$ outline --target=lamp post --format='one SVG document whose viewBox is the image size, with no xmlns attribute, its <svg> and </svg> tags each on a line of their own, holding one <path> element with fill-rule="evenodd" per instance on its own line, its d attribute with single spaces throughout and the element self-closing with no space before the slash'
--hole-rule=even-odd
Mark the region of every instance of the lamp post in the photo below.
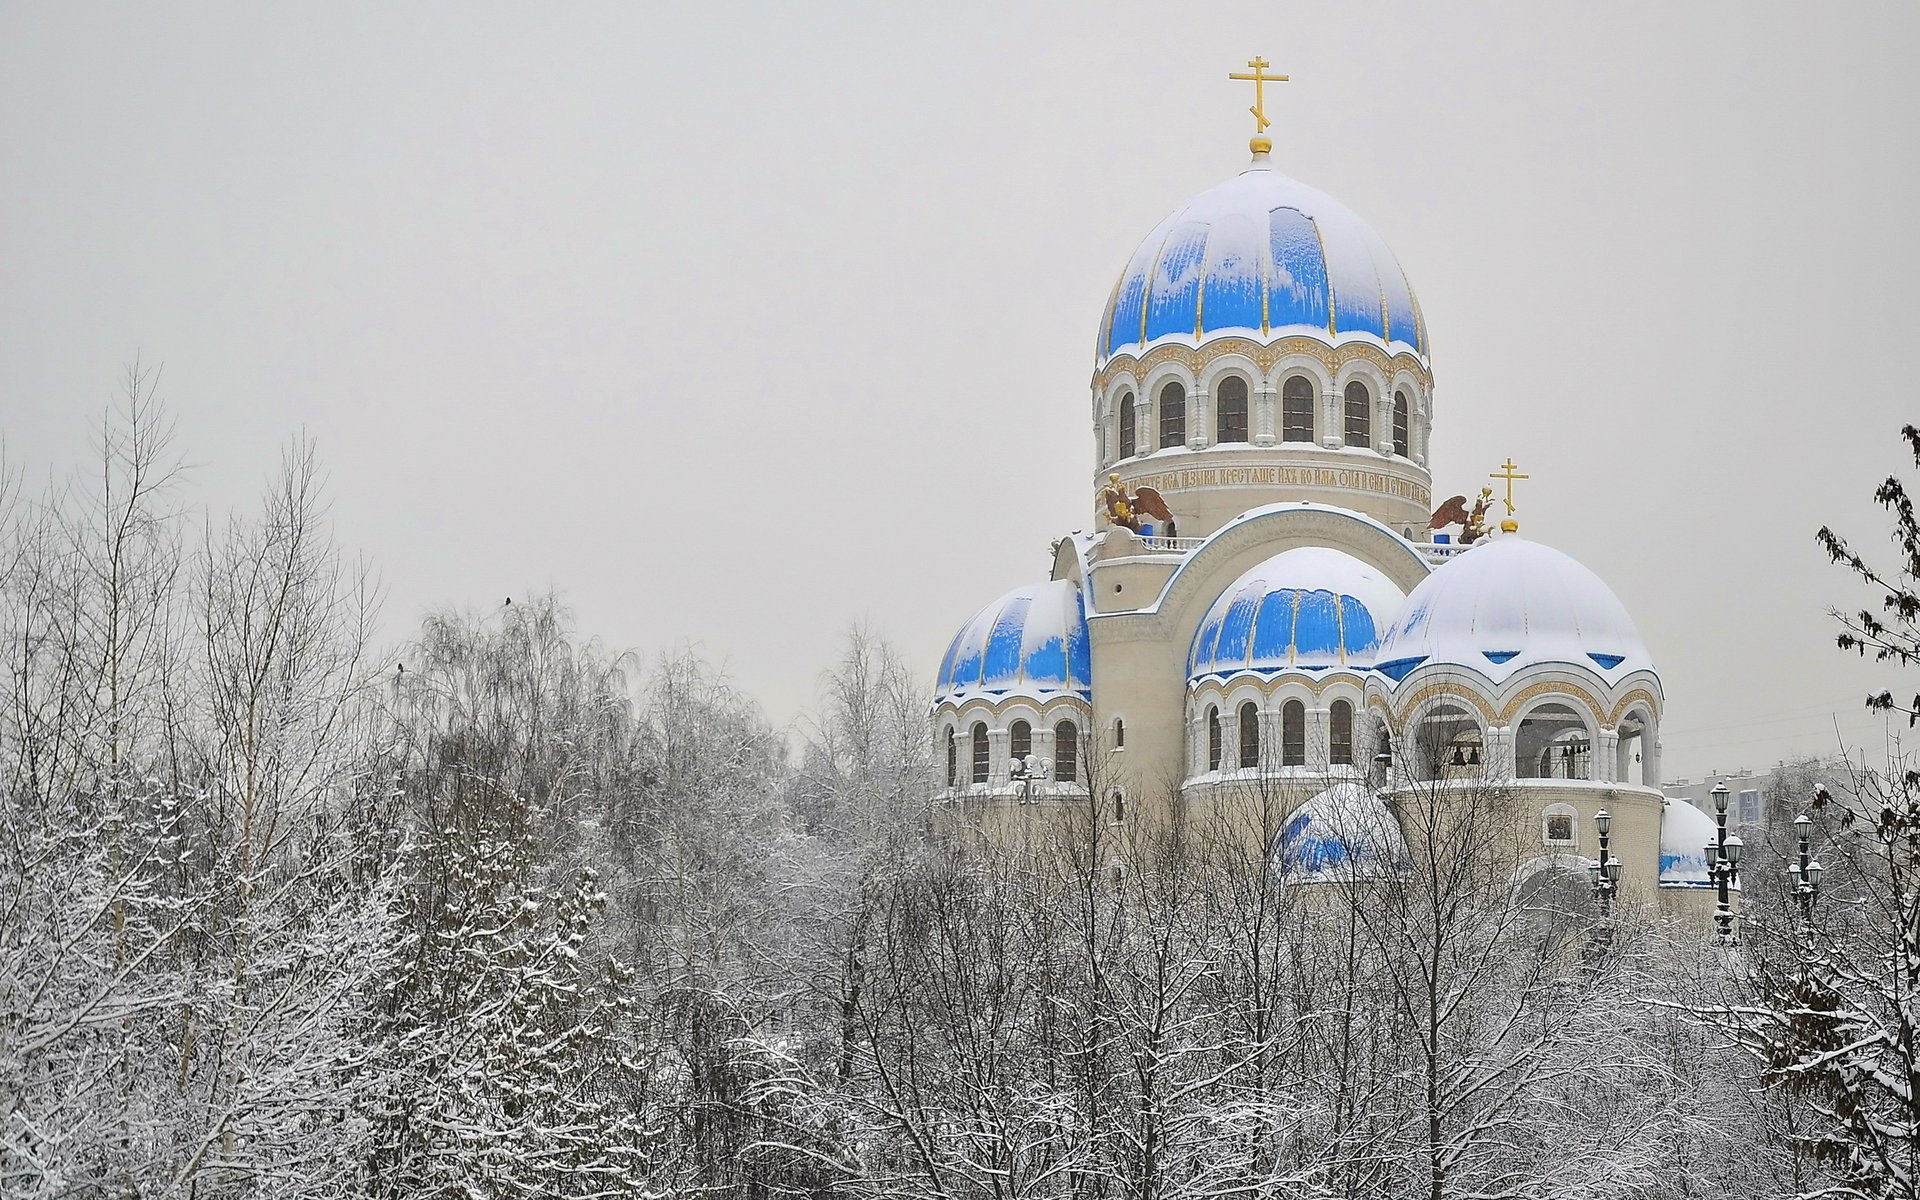
<svg viewBox="0 0 1920 1200">
<path fill-rule="evenodd" d="M 1010 770 L 1010 779 L 1019 786 L 1020 804 L 1032 803 L 1033 784 L 1048 781 L 1052 770 L 1052 760 L 1039 758 L 1032 754 L 1028 754 L 1013 761 Z"/>
<path fill-rule="evenodd" d="M 1738 882 L 1738 865 L 1743 847 L 1742 839 L 1727 833 L 1727 812 L 1729 801 L 1729 791 L 1723 780 L 1711 789 L 1716 819 L 1716 838 L 1705 847 L 1709 872 L 1718 892 L 1715 914 L 1716 938 L 1723 946 L 1737 944 L 1730 898 L 1730 887 Z"/>
<path fill-rule="evenodd" d="M 1793 892 L 1798 902 L 1803 920 L 1811 919 L 1812 906 L 1817 894 L 1819 877 L 1823 869 L 1820 863 L 1811 858 L 1810 833 L 1812 823 L 1809 816 L 1803 813 L 1796 817 L 1794 822 L 1798 843 L 1797 861 L 1789 864 L 1788 870 L 1793 879 Z"/>
<path fill-rule="evenodd" d="M 1596 935 L 1596 942 L 1603 947 L 1612 944 L 1612 904 L 1621 870 L 1621 861 L 1610 855 L 1610 832 L 1613 817 L 1604 807 L 1595 813 L 1594 820 L 1598 834 L 1599 862 L 1589 867 L 1593 896 L 1599 904 L 1601 920 Z"/>
</svg>

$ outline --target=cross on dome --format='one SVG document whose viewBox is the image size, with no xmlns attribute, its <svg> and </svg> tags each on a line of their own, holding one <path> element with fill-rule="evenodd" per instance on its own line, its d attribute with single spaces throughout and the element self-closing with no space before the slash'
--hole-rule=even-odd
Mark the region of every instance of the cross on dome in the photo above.
<svg viewBox="0 0 1920 1200">
<path fill-rule="evenodd" d="M 1256 154 L 1265 153 L 1271 151 L 1271 140 L 1264 135 L 1271 123 L 1264 110 L 1264 83 L 1269 82 L 1290 82 L 1290 75 L 1268 75 L 1263 72 L 1270 64 L 1264 58 L 1257 56 L 1247 63 L 1252 73 L 1229 73 L 1229 80 L 1253 82 L 1255 86 L 1255 102 L 1248 110 L 1256 119 L 1256 133 L 1250 144 Z"/>
<path fill-rule="evenodd" d="M 1518 524 L 1513 518 L 1516 509 L 1513 499 L 1513 483 L 1517 480 L 1529 479 L 1530 475 L 1516 472 L 1516 465 L 1509 456 L 1498 471 L 1491 473 L 1489 478 L 1505 481 L 1505 493 L 1504 502 L 1508 515 L 1501 523 L 1501 531 L 1508 533 L 1518 532 Z"/>
</svg>

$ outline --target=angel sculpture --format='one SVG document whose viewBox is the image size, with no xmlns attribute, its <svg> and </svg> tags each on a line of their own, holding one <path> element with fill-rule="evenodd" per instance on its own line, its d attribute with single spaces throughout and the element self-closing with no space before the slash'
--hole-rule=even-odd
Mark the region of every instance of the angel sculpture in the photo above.
<svg viewBox="0 0 1920 1200">
<path fill-rule="evenodd" d="M 1485 516 L 1491 502 L 1492 488 L 1482 488 L 1471 510 L 1467 509 L 1467 498 L 1463 495 L 1457 495 L 1444 502 L 1432 515 L 1429 529 L 1441 529 L 1456 524 L 1462 526 L 1458 544 L 1470 545 L 1485 535 Z"/>
<path fill-rule="evenodd" d="M 1129 496 L 1117 473 L 1109 475 L 1109 481 L 1100 494 L 1110 522 L 1123 527 L 1137 534 L 1141 531 L 1141 515 L 1152 517 L 1165 522 L 1165 536 L 1178 536 L 1174 517 L 1160 493 L 1155 488 L 1140 486 Z"/>
</svg>

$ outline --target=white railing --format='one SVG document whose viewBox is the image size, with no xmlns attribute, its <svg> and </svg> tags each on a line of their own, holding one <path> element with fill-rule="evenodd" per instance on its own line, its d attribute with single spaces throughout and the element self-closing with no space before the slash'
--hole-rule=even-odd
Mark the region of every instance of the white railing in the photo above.
<svg viewBox="0 0 1920 1200">
<path fill-rule="evenodd" d="M 1158 552 L 1186 554 L 1199 547 L 1206 539 L 1151 535 L 1138 538 L 1151 550 Z"/>
<path fill-rule="evenodd" d="M 1472 548 L 1472 544 L 1448 543 L 1415 543 L 1414 547 L 1431 565 L 1438 566 Z"/>
</svg>

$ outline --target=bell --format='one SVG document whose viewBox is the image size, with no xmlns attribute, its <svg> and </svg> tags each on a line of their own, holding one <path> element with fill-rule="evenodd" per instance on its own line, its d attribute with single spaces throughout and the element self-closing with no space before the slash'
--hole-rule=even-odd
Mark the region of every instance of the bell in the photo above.
<svg viewBox="0 0 1920 1200">
<path fill-rule="evenodd" d="M 1458 767 L 1466 765 L 1466 759 L 1461 748 L 1457 744 L 1454 748 L 1450 761 L 1450 765 Z"/>
<path fill-rule="evenodd" d="M 1470 747 L 1468 752 L 1467 765 L 1474 766 L 1481 765 L 1480 752 L 1477 744 Z"/>
</svg>

